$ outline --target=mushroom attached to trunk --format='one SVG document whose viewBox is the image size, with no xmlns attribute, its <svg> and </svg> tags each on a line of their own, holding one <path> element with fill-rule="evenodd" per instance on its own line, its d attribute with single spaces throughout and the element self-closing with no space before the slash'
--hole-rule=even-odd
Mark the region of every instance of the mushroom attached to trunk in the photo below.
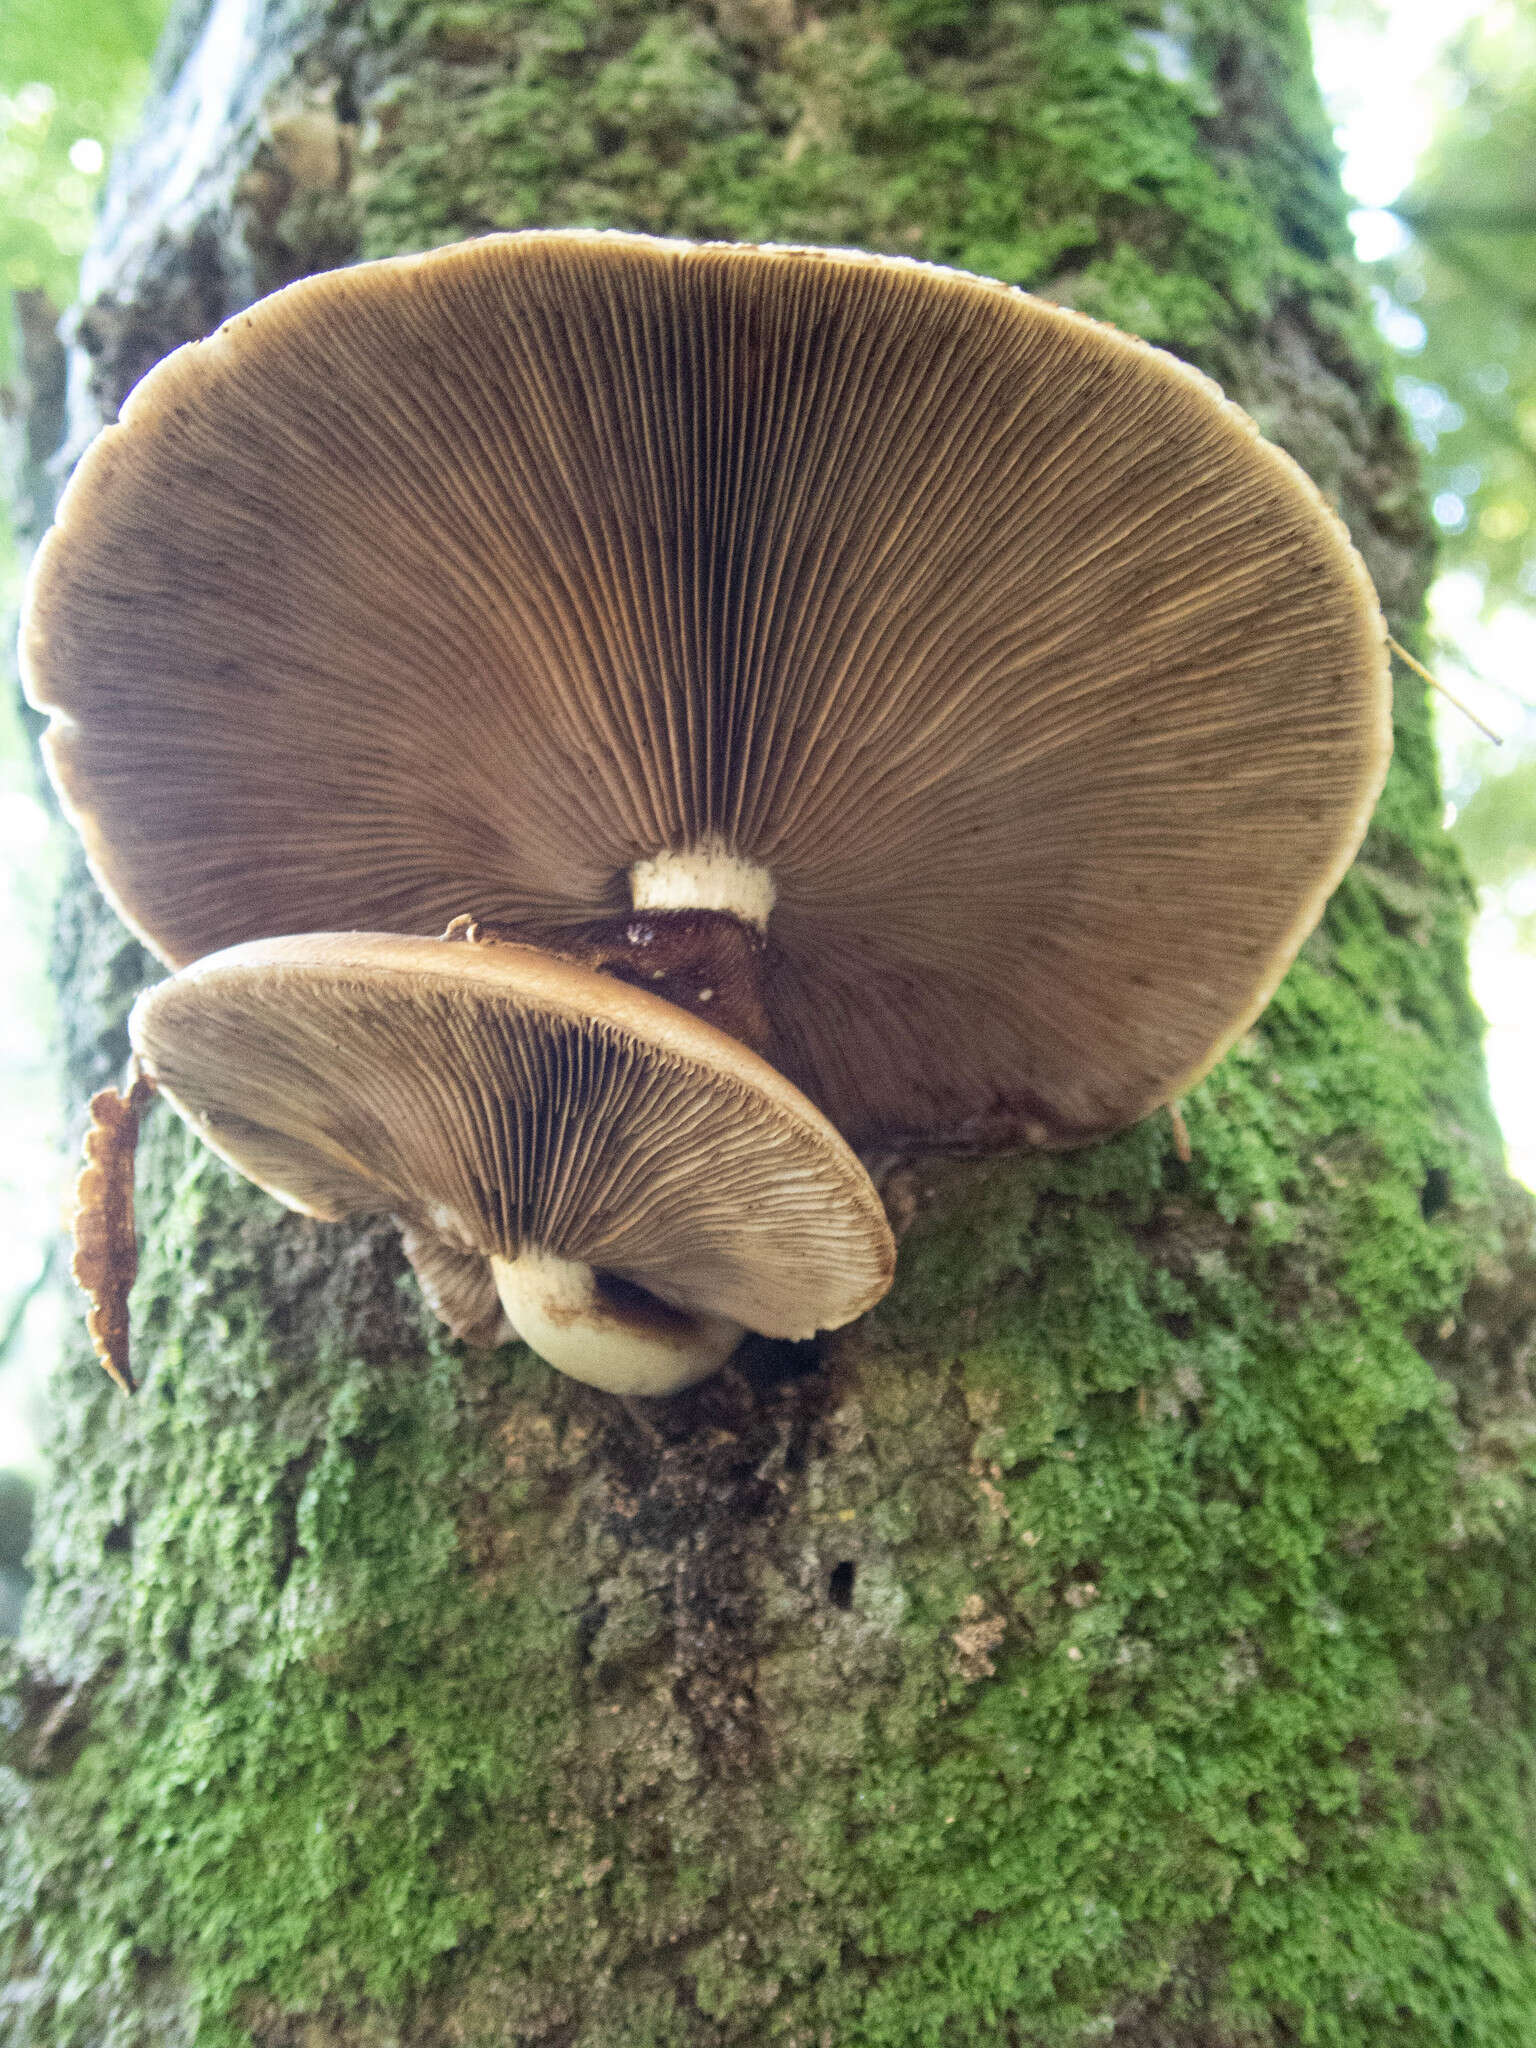
<svg viewBox="0 0 1536 2048">
<path fill-rule="evenodd" d="M 259 934 L 318 926 L 432 932 L 466 909 L 548 945 L 714 915 L 739 926 L 772 1057 L 856 1142 L 1078 1143 L 1127 1125 L 1197 1080 L 1261 1009 L 1355 850 L 1387 767 L 1389 694 L 1382 622 L 1364 569 L 1319 491 L 1212 383 L 1167 354 L 1035 297 L 947 270 L 854 252 L 732 247 L 563 231 L 502 237 L 302 280 L 156 368 L 82 462 L 32 577 L 23 652 L 30 694 L 54 715 L 50 764 L 99 875 L 130 923 L 172 964 Z"/>
<path fill-rule="evenodd" d="M 798 1339 L 852 1320 L 887 1291 L 895 1253 L 876 1190 L 842 1138 L 790 1083 L 728 1036 L 643 992 L 523 946 L 475 946 L 388 935 L 325 934 L 250 943 L 203 960 L 144 993 L 132 1013 L 130 1032 L 144 1073 L 216 1152 L 292 1208 L 321 1219 L 384 1212 L 399 1217 L 430 1302 L 459 1333 L 487 1342 L 511 1328 L 560 1371 L 613 1392 L 660 1395 L 708 1375 L 727 1359 L 745 1330 Z"/>
</svg>

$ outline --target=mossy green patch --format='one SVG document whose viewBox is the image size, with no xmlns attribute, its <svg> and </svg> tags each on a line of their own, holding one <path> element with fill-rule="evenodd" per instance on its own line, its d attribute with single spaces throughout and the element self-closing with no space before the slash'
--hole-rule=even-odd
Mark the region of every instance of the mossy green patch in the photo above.
<svg viewBox="0 0 1536 2048">
<path fill-rule="evenodd" d="M 84 1631 L 68 1599 L 46 1610 L 34 1655 L 97 1675 L 88 1739 L 60 1777 L 44 1754 L 8 1899 L 30 1952 L 74 1957 L 20 2040 L 86 2043 L 166 1957 L 190 1985 L 199 2048 L 262 2039 L 262 2014 L 315 2012 L 363 2031 L 428 2005 L 472 2041 L 530 2041 L 563 2024 L 574 2042 L 1066 2043 L 1099 2037 L 1138 1999 L 1177 2017 L 1190 1945 L 1220 1966 L 1189 1995 L 1236 2038 L 1367 2048 L 1389 2027 L 1407 2043 L 1517 2044 L 1536 2005 L 1528 1661 L 1536 1604 L 1519 1586 L 1534 1530 L 1531 1457 L 1468 1473 L 1451 1397 L 1410 1335 L 1454 1319 L 1484 1234 L 1486 1139 L 1474 1064 L 1459 1070 L 1400 1000 L 1424 947 L 1379 928 L 1372 985 L 1301 962 L 1266 1017 L 1185 1105 L 1194 1158 L 1181 1166 L 1163 1119 L 1074 1158 L 919 1165 L 899 1285 L 813 1395 L 788 1389 L 700 1446 L 697 1427 L 659 1449 L 614 1410 L 511 1353 L 479 1366 L 414 1335 L 407 1282 L 392 1352 L 296 1356 L 251 1313 L 250 1266 L 324 1258 L 342 1235 L 268 1213 L 166 1119 L 152 1137 L 146 1194 L 162 1217 L 136 1303 L 151 1380 L 133 1409 L 103 1388 L 85 1408 L 118 1442 L 48 1561 L 61 1593 L 106 1560 L 108 1598 Z M 685 1696 L 729 1610 L 690 1611 L 689 1560 L 721 1542 L 717 1485 L 756 1505 L 741 1623 L 755 1735 L 728 1753 L 718 1703 Z M 1324 952 L 1360 941 L 1361 906 L 1347 895 L 1326 929 Z M 1448 1176 L 1443 1205 L 1424 1203 L 1426 1161 Z"/>
<path fill-rule="evenodd" d="M 49 2013 L 50 2040 L 96 2039 L 101 1985 L 119 1978 L 129 1957 L 169 1952 L 185 1957 L 204 2016 L 198 2040 L 243 2039 L 217 2020 L 252 1982 L 300 2005 L 330 1993 L 391 1998 L 492 1909 L 483 1877 L 460 1864 L 453 1814 L 496 1797 L 539 1808 L 541 1686 L 516 1682 L 563 1639 L 548 1591 L 488 1611 L 472 1580 L 445 1606 L 440 1584 L 461 1543 L 452 1507 L 478 1477 L 474 1459 L 444 1469 L 459 1373 L 441 1353 L 428 1351 L 382 1395 L 353 1357 L 307 1354 L 299 1371 L 250 1309 L 248 1260 L 275 1225 L 253 1211 L 249 1191 L 166 1117 L 152 1139 L 144 1191 L 161 1219 L 135 1299 L 141 1347 L 154 1362 L 147 1395 L 131 1405 L 89 1383 L 76 1390 L 96 1429 L 118 1444 L 91 1496 L 76 1493 L 54 1566 L 107 1559 L 92 1653 L 102 1670 L 125 1662 L 129 1682 L 109 1686 L 64 1796 L 42 1789 L 47 1818 L 35 1835 L 30 1880 L 75 1922 L 110 1872 L 109 1894 L 69 1942 L 75 1966 Z M 467 1739 L 447 1758 L 436 1751 L 444 1725 L 468 1726 L 488 1697 L 501 1701 L 492 1754 Z M 54 1671 L 78 1661 L 67 1607 L 42 1645 Z M 55 1931 L 50 1908 L 25 1911 L 31 1940 L 47 1944 Z M 319 1234 L 294 1218 L 274 1233 Z"/>
<path fill-rule="evenodd" d="M 917 255 L 1051 291 L 1151 338 L 1194 352 L 1295 292 L 1356 306 L 1338 266 L 1347 244 L 1330 183 L 1333 162 L 1315 110 L 1282 57 L 1254 53 L 1253 24 L 1227 5 L 1140 13 L 1119 5 L 907 0 L 823 8 L 802 21 L 767 0 L 662 13 L 574 0 L 556 6 L 402 5 L 380 0 L 371 18 L 385 45 L 376 122 L 361 174 L 366 246 L 377 253 L 489 229 L 583 223 L 748 240 L 829 242 Z M 1309 136 L 1275 122 L 1228 134 L 1215 81 L 1240 49 L 1312 123 Z M 1291 21 L 1273 39 L 1294 50 Z"/>
</svg>

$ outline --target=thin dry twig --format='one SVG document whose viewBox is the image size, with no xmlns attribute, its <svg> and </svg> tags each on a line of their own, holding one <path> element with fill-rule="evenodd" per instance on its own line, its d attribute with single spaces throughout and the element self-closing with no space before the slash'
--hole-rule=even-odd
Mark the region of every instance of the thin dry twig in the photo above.
<svg viewBox="0 0 1536 2048">
<path fill-rule="evenodd" d="M 1504 739 L 1462 700 L 1442 683 L 1394 638 L 1388 636 L 1388 646 L 1403 662 L 1464 715 L 1481 732 L 1497 746 L 1504 745 Z"/>
<path fill-rule="evenodd" d="M 1175 1155 L 1179 1162 L 1185 1165 L 1192 1163 L 1193 1154 L 1189 1132 L 1180 1103 L 1175 1101 L 1166 1105 L 1172 1129 Z"/>
</svg>

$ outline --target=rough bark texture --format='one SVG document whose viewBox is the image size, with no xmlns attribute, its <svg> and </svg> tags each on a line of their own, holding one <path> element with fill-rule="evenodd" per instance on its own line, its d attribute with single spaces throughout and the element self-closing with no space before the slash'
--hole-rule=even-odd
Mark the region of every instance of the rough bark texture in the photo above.
<svg viewBox="0 0 1536 2048">
<path fill-rule="evenodd" d="M 905 1242 L 895 1294 L 814 1361 L 762 1347 L 745 1371 L 660 1407 L 654 1432 L 520 1353 L 464 1354 L 429 1327 L 392 1239 L 287 1217 L 157 1117 L 140 1176 L 148 1243 L 134 1306 L 146 1390 L 130 1404 L 81 1355 L 63 1376 L 37 1594 L 12 1685 L 4 1912 L 15 1954 L 0 2016 L 6 2044 L 690 2048 L 1119 2043 L 1125 2048 L 1526 2047 L 1536 2033 L 1531 1210 L 1501 1181 L 1462 959 L 1468 892 L 1445 843 L 1422 699 L 1406 691 L 1393 779 L 1364 855 L 1263 1022 L 1186 1104 L 1194 1161 L 1180 1165 L 1164 1119 L 1078 1156 L 898 1165 L 887 1188 Z M 121 166 L 73 342 L 74 445 L 161 352 L 305 268 L 500 226 L 572 222 L 859 244 L 948 260 L 1035 286 L 1180 350 L 1214 373 L 1344 506 L 1400 634 L 1417 607 L 1429 551 L 1408 451 L 1382 390 L 1295 0 L 1199 0 L 1161 16 L 1127 0 L 865 0 L 865 4 L 453 0 L 222 0 L 182 20 L 146 138 Z M 118 1070 L 123 1011 L 147 964 L 76 877 L 59 925 L 71 1082 L 81 1099 Z"/>
</svg>

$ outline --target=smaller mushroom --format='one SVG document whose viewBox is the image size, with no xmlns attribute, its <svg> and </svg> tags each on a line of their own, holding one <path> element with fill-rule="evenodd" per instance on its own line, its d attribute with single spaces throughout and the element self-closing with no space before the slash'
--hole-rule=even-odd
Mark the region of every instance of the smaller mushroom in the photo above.
<svg viewBox="0 0 1536 2048">
<path fill-rule="evenodd" d="M 215 1151 L 290 1207 L 323 1220 L 373 1212 L 395 1214 L 431 1305 L 457 1333 L 486 1343 L 512 1329 L 561 1372 L 612 1392 L 663 1395 L 715 1371 L 747 1330 L 798 1339 L 852 1320 L 888 1289 L 895 1251 L 876 1190 L 844 1140 L 802 1094 L 754 1053 L 708 1023 L 624 982 L 529 947 L 366 934 L 324 934 L 256 941 L 204 959 L 146 992 L 134 1008 L 129 1032 L 146 1075 Z"/>
</svg>

